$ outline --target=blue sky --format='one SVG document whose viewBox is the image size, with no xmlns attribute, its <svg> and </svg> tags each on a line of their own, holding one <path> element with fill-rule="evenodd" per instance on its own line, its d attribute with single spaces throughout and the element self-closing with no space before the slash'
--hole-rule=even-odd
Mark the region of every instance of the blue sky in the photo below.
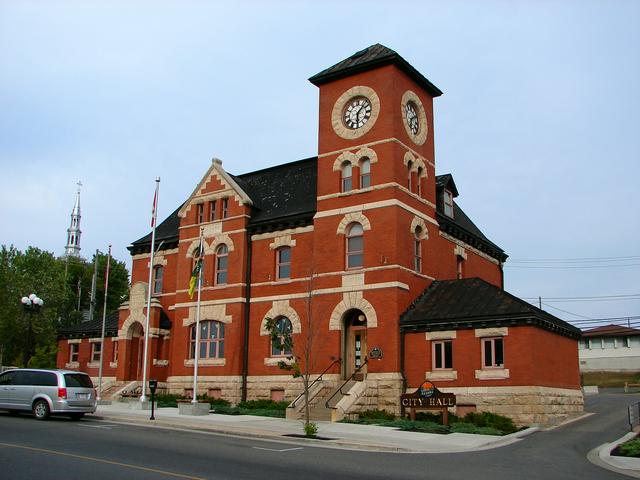
<svg viewBox="0 0 640 480">
<path fill-rule="evenodd" d="M 0 243 L 23 249 L 30 245 L 62 254 L 77 182 L 82 179 L 82 253 L 86 256 L 112 242 L 116 258 L 129 261 L 126 245 L 147 233 L 155 176 L 161 176 L 160 217 L 165 217 L 186 199 L 215 156 L 223 160 L 225 169 L 235 175 L 317 154 L 318 91 L 307 78 L 370 44 L 381 43 L 395 50 L 445 92 L 435 103 L 436 173 L 453 173 L 460 195 L 457 201 L 487 236 L 508 252 L 505 289 L 524 298 L 542 297 L 547 311 L 567 320 L 640 315 L 640 217 L 636 201 L 640 174 L 639 1 L 336 2 L 72 1 L 4 1 L 0 5 Z M 635 294 L 625 298 L 552 302 L 553 297 L 598 297 Z M 543 263 L 522 260 L 553 259 Z"/>
</svg>

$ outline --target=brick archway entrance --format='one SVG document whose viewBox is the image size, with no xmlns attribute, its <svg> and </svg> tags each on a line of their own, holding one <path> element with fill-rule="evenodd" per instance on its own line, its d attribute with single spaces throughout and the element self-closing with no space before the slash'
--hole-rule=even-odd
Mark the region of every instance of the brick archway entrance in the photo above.
<svg viewBox="0 0 640 480">
<path fill-rule="evenodd" d="M 127 358 L 125 360 L 126 364 L 125 379 L 129 381 L 142 379 L 142 377 L 144 346 L 144 330 L 141 324 L 136 322 L 130 326 L 127 335 L 129 345 Z"/>
<path fill-rule="evenodd" d="M 359 368 L 363 366 L 367 353 L 367 317 L 361 310 L 353 309 L 346 312 L 344 316 L 344 330 L 342 351 L 344 360 L 343 369 L 343 378 L 348 378 Z M 366 374 L 366 365 L 359 371 Z"/>
</svg>

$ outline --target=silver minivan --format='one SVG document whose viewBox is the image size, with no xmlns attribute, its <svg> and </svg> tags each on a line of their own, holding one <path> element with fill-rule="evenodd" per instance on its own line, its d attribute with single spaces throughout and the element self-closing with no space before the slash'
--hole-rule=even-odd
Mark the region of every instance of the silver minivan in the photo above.
<svg viewBox="0 0 640 480">
<path fill-rule="evenodd" d="M 86 413 L 94 413 L 97 407 L 96 392 L 90 377 L 86 373 L 64 370 L 22 369 L 13 369 L 0 373 L 0 409 L 6 409 L 13 413 L 21 411 L 31 411 L 36 419 L 43 420 L 48 418 L 52 414 L 67 414 L 73 419 L 80 419 Z"/>
</svg>

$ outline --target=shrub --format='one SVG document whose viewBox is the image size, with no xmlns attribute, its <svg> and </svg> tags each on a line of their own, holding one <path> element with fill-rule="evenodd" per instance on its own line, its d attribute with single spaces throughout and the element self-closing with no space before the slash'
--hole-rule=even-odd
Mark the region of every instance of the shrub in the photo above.
<svg viewBox="0 0 640 480">
<path fill-rule="evenodd" d="M 316 435 L 318 430 L 318 428 L 317 424 L 313 422 L 308 422 L 310 423 L 305 423 L 303 426 L 304 432 L 306 437 L 312 437 Z"/>
<path fill-rule="evenodd" d="M 242 409 L 252 410 L 254 409 L 267 410 L 280 410 L 284 411 L 288 406 L 290 402 L 284 401 L 277 402 L 272 400 L 261 399 L 263 400 L 252 400 L 248 401 L 240 402 L 237 406 Z"/>
<path fill-rule="evenodd" d="M 640 457 L 640 436 L 634 439 L 624 443 L 618 446 L 618 453 L 623 456 L 630 457 Z"/>
<path fill-rule="evenodd" d="M 499 431 L 505 434 L 515 433 L 518 429 L 510 418 L 489 412 L 471 412 L 459 421 L 466 423 L 471 423 L 478 427 L 488 427 Z"/>
<path fill-rule="evenodd" d="M 480 427 L 470 423 L 457 422 L 450 425 L 451 432 L 456 433 L 478 434 L 485 435 L 503 435 L 503 432 L 491 427 Z"/>
<path fill-rule="evenodd" d="M 366 410 L 358 414 L 359 419 L 383 420 L 395 420 L 395 415 L 385 410 Z"/>
</svg>

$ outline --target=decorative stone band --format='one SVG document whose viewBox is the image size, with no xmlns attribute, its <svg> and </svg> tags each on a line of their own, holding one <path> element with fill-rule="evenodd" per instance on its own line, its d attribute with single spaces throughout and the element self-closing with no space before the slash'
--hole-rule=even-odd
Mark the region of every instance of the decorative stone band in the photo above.
<svg viewBox="0 0 640 480">
<path fill-rule="evenodd" d="M 223 366 L 227 363 L 225 358 L 219 358 L 221 359 L 215 358 L 217 359 L 199 359 L 198 364 L 199 367 L 219 366 Z M 184 366 L 193 367 L 194 365 L 194 359 L 184 359 Z"/>
</svg>

